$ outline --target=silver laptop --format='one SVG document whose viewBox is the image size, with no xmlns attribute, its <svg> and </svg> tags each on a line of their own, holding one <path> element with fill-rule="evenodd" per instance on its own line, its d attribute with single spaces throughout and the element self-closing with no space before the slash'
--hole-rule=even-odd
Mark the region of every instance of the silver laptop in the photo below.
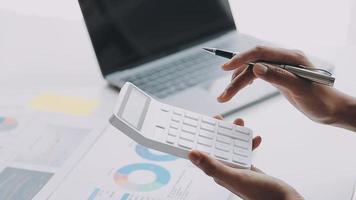
<svg viewBox="0 0 356 200">
<path fill-rule="evenodd" d="M 234 51 L 243 51 L 263 42 L 251 37 L 238 33 L 227 0 L 156 0 L 152 1 L 144 0 L 79 0 L 85 21 L 103 76 L 110 84 L 119 88 L 127 81 L 131 82 L 146 92 L 168 103 L 208 115 L 222 114 L 227 115 L 247 107 L 277 94 L 277 90 L 265 83 L 258 81 L 239 93 L 232 101 L 222 104 L 217 102 L 216 98 L 230 81 L 231 72 L 223 72 L 220 66 L 227 60 L 209 54 L 203 51 L 201 47 L 216 47 Z"/>
</svg>

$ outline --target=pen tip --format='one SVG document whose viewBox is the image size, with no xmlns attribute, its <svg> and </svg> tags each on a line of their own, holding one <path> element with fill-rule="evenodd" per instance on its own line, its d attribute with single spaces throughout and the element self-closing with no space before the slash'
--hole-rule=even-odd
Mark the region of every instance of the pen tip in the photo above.
<svg viewBox="0 0 356 200">
<path fill-rule="evenodd" d="M 203 49 L 211 53 L 215 53 L 215 49 L 206 47 L 203 48 Z"/>
</svg>

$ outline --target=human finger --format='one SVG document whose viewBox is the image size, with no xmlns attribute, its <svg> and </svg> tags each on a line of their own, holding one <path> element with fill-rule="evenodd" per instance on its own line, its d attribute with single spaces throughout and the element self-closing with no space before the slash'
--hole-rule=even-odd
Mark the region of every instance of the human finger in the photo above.
<svg viewBox="0 0 356 200">
<path fill-rule="evenodd" d="M 240 126 L 244 126 L 244 120 L 240 118 L 236 118 L 238 119 L 235 119 L 233 123 Z"/>
<path fill-rule="evenodd" d="M 209 176 L 221 180 L 226 179 L 234 174 L 234 172 L 232 168 L 222 163 L 211 157 L 196 150 L 194 150 L 190 152 L 188 156 L 192 163 L 198 167 L 205 173 Z"/>
<path fill-rule="evenodd" d="M 290 91 L 297 92 L 303 90 L 303 88 L 308 82 L 305 80 L 279 67 L 270 64 L 262 63 L 256 63 L 253 68 L 252 71 L 255 76 L 276 86 L 279 88 L 283 88 Z"/>
<path fill-rule="evenodd" d="M 304 54 L 303 52 L 296 50 L 292 50 L 280 48 L 263 46 L 256 46 L 256 47 L 245 52 L 240 53 L 235 56 L 228 62 L 223 65 L 223 70 L 232 70 L 241 67 L 247 63 L 261 61 L 276 63 L 284 64 L 297 65 L 312 66 L 312 64 Z"/>
<path fill-rule="evenodd" d="M 262 140 L 261 136 L 257 136 L 253 138 L 252 143 L 252 150 L 254 150 L 259 147 L 260 143 L 261 145 Z"/>
<path fill-rule="evenodd" d="M 249 67 L 235 78 L 225 89 L 223 92 L 217 99 L 221 103 L 229 101 L 236 93 L 246 86 L 250 84 L 249 83 L 255 79 L 255 76 L 253 72 L 252 73 L 252 68 Z"/>
<path fill-rule="evenodd" d="M 249 65 L 246 65 L 235 69 L 231 77 L 231 81 L 232 81 L 240 74 L 244 71 L 245 71 L 248 66 L 249 68 Z"/>
<path fill-rule="evenodd" d="M 253 165 L 251 166 L 251 170 L 259 173 L 265 174 L 263 171 L 257 168 Z"/>
<path fill-rule="evenodd" d="M 223 120 L 223 116 L 221 115 L 217 115 L 215 116 L 214 117 L 214 118 L 219 120 Z"/>
</svg>

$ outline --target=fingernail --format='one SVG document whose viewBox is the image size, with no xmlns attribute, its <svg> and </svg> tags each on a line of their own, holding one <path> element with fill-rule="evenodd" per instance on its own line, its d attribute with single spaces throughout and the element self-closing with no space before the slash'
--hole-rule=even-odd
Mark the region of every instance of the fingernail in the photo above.
<svg viewBox="0 0 356 200">
<path fill-rule="evenodd" d="M 226 95 L 227 91 L 225 90 L 218 98 L 219 102 L 220 100 L 221 102 Z"/>
<path fill-rule="evenodd" d="M 193 151 L 190 155 L 190 158 L 193 163 L 197 165 L 199 164 L 199 161 L 201 157 L 199 152 L 194 151 L 194 153 Z"/>
<path fill-rule="evenodd" d="M 230 62 L 228 62 L 224 64 L 223 63 L 222 68 L 225 68 L 229 66 Z"/>
<path fill-rule="evenodd" d="M 254 71 L 255 71 L 257 75 L 263 75 L 267 72 L 268 68 L 264 65 L 256 64 L 258 65 L 254 65 Z"/>
</svg>

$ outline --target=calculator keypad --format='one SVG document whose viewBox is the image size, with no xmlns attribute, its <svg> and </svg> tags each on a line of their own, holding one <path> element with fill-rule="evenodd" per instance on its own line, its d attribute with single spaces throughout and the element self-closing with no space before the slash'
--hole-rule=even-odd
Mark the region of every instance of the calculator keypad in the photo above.
<svg viewBox="0 0 356 200">
<path fill-rule="evenodd" d="M 188 150 L 196 149 L 211 155 L 221 160 L 237 164 L 243 166 L 248 167 L 250 166 L 251 138 L 252 140 L 251 133 L 248 129 L 219 120 L 198 115 L 194 113 L 164 106 L 161 107 L 161 111 L 169 116 L 169 123 L 165 125 L 159 124 L 155 126 L 155 139 L 162 142 Z"/>
</svg>

